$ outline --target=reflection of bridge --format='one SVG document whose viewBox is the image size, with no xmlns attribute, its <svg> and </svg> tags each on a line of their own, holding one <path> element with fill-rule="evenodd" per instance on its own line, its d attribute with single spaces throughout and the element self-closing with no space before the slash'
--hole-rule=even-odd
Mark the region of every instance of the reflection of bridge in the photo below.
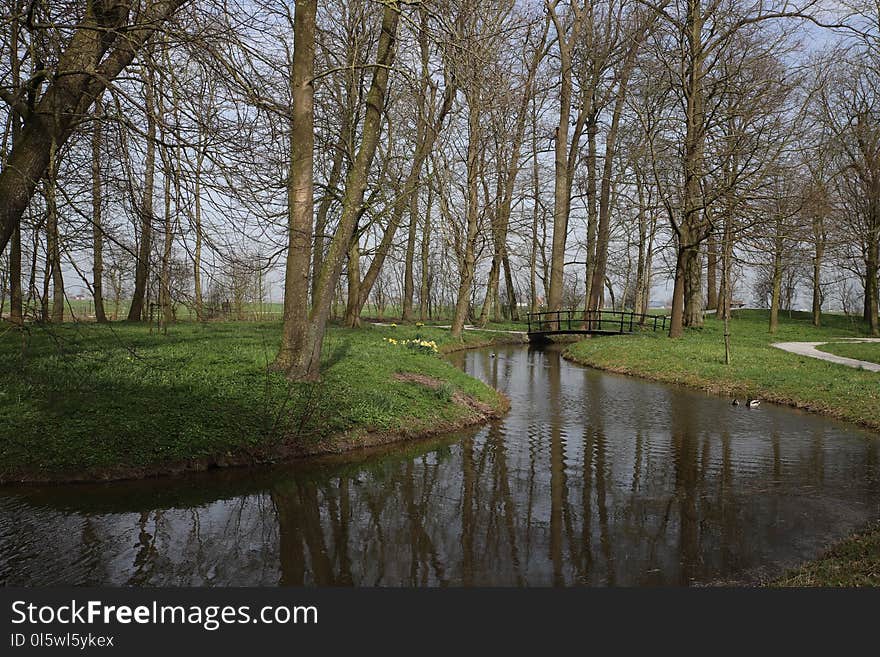
<svg viewBox="0 0 880 657">
<path fill-rule="evenodd" d="M 551 335 L 574 334 L 599 335 L 612 335 L 633 333 L 639 330 L 666 331 L 669 316 L 640 314 L 634 312 L 603 310 L 599 311 L 569 310 L 527 313 L 528 335 L 530 341 L 539 341 Z"/>
</svg>

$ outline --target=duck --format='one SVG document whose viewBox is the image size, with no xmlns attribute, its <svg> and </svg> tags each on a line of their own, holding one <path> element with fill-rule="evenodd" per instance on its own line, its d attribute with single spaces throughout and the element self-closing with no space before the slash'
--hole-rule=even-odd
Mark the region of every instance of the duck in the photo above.
<svg viewBox="0 0 880 657">
<path fill-rule="evenodd" d="M 738 399 L 734 399 L 732 402 L 733 407 L 734 406 L 736 406 L 740 405 L 740 403 Z"/>
<path fill-rule="evenodd" d="M 755 408 L 759 406 L 762 400 L 758 399 L 748 399 L 747 402 L 747 406 L 750 408 Z"/>
</svg>

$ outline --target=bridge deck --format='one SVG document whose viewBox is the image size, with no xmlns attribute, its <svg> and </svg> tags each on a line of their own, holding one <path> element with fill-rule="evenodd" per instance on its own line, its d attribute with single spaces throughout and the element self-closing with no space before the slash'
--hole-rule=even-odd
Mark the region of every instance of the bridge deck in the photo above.
<svg viewBox="0 0 880 657">
<path fill-rule="evenodd" d="M 658 315 L 649 315 L 632 312 L 606 310 L 585 312 L 581 310 L 562 310 L 527 314 L 529 340 L 538 340 L 554 335 L 569 335 L 573 334 L 592 335 L 612 335 L 629 334 L 644 330 L 665 331 L 669 317 Z"/>
</svg>

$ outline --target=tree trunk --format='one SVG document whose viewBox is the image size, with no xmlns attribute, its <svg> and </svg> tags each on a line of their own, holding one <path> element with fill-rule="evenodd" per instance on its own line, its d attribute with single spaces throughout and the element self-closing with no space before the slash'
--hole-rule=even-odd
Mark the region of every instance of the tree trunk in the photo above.
<svg viewBox="0 0 880 657">
<path fill-rule="evenodd" d="M 647 224 L 643 193 L 638 175 L 636 182 L 639 200 L 638 221 L 638 231 L 639 235 L 638 246 L 638 251 L 633 309 L 637 313 L 642 313 L 643 302 L 645 287 L 644 281 L 645 277 L 647 246 Z M 643 323 L 644 319 L 642 318 L 639 323 Z"/>
<path fill-rule="evenodd" d="M 21 248 L 21 216 L 14 221 L 11 239 L 9 261 L 10 315 L 10 321 L 15 326 L 23 326 L 24 317 L 23 308 L 23 296 L 21 282 L 22 253 Z M 18 89 L 21 82 L 21 71 L 18 47 L 20 30 L 19 15 L 21 7 L 17 0 L 12 9 L 12 19 L 10 33 L 13 46 L 10 49 L 10 60 L 13 88 Z M 12 147 L 19 141 L 21 130 L 21 116 L 13 106 L 10 111 Z M 4 158 L 4 170 L 8 165 L 8 161 Z"/>
<path fill-rule="evenodd" d="M 10 320 L 14 326 L 22 326 L 24 321 L 23 310 L 23 296 L 21 282 L 21 258 L 22 254 L 21 247 L 21 235 L 20 224 L 15 226 L 10 247 L 9 267 L 10 271 Z"/>
<path fill-rule="evenodd" d="M 53 291 L 51 321 L 55 323 L 62 323 L 64 319 L 64 286 L 61 259 L 60 233 L 58 223 L 57 198 L 57 174 L 58 170 L 57 151 L 54 146 L 50 153 L 49 167 L 46 182 L 47 240 L 47 247 L 48 269 L 51 274 Z"/>
<path fill-rule="evenodd" d="M 686 103 L 686 130 L 684 148 L 684 182 L 676 280 L 676 289 L 680 287 L 681 317 L 672 317 L 672 324 L 680 336 L 682 327 L 702 326 L 703 320 L 702 304 L 700 244 L 708 235 L 704 211 L 702 205 L 702 186 L 705 124 L 703 82 L 703 63 L 705 55 L 702 42 L 703 19 L 701 9 L 701 0 L 688 0 L 686 25 L 688 48 L 688 61 L 685 91 Z"/>
<path fill-rule="evenodd" d="M 347 298 L 346 311 L 344 320 L 345 326 L 352 328 L 356 328 L 360 327 L 360 314 L 362 307 L 360 296 L 360 258 L 359 237 L 356 230 L 348 254 L 347 279 Z M 362 302 L 365 304 L 367 300 L 365 297 Z"/>
<path fill-rule="evenodd" d="M 284 340 L 276 364 L 285 367 L 290 377 L 317 380 L 320 376 L 320 360 L 326 326 L 344 263 L 350 247 L 358 219 L 363 211 L 364 196 L 368 180 L 369 170 L 375 155 L 381 130 L 389 72 L 394 63 L 396 34 L 399 21 L 399 3 L 391 1 L 384 5 L 381 30 L 372 82 L 366 98 L 366 109 L 362 132 L 362 140 L 354 162 L 347 176 L 341 214 L 338 225 L 314 285 L 314 297 L 306 328 L 300 331 L 296 340 Z M 285 284 L 285 317 L 292 305 L 299 304 L 303 309 L 307 308 L 307 297 L 295 288 L 290 295 Z M 314 20 L 311 19 L 307 37 L 312 55 L 314 46 Z M 310 100 L 314 57 L 310 55 L 308 83 Z M 309 102 L 310 118 L 307 129 L 311 131 L 314 125 L 313 102 Z M 308 251 L 304 250 L 305 257 L 293 258 L 303 261 L 303 271 L 307 273 L 306 263 L 310 261 Z M 306 0 L 311 16 L 314 1 Z M 311 233 L 303 231 L 311 245 Z M 291 255 L 288 259 L 288 272 L 291 271 Z M 289 323 L 285 320 L 285 334 Z"/>
<path fill-rule="evenodd" d="M 413 267 L 417 226 L 419 184 L 421 179 L 422 170 L 445 120 L 453 105 L 456 89 L 452 81 L 448 81 L 441 106 L 434 121 L 428 122 L 428 78 L 430 74 L 427 23 L 428 15 L 424 8 L 420 8 L 422 28 L 418 34 L 423 65 L 423 79 L 418 98 L 419 112 L 415 150 L 412 163 L 402 191 L 393 204 L 391 218 L 359 290 L 358 317 L 380 273 L 406 211 L 410 211 L 411 222 L 408 231 L 405 262 L 402 319 L 411 322 L 414 290 L 414 278 Z"/>
<path fill-rule="evenodd" d="M 538 312 L 539 308 L 537 285 L 538 229 L 540 210 L 540 182 L 538 157 L 532 157 L 532 179 L 533 201 L 532 224 L 529 258 L 529 283 L 530 301 L 529 308 L 532 313 Z M 531 144 L 533 153 L 538 153 L 538 144 L 537 132 L 538 130 L 537 101 L 533 99 L 531 106 L 532 137 Z"/>
<path fill-rule="evenodd" d="M 200 150 L 197 159 L 194 178 L 194 220 L 195 244 L 193 258 L 193 276 L 196 314 L 199 321 L 204 321 L 204 306 L 202 288 L 201 271 L 203 240 L 201 197 L 201 178 L 204 154 L 204 150 Z"/>
<path fill-rule="evenodd" d="M 596 304 L 600 309 L 604 302 L 601 281 L 598 290 L 594 295 L 594 286 L 596 267 L 596 245 L 598 234 L 598 201 L 597 146 L 598 127 L 597 116 L 592 112 L 587 124 L 587 136 L 588 148 L 586 161 L 587 177 L 587 187 L 586 191 L 587 205 L 587 228 L 584 321 L 589 323 L 590 311 Z M 598 294 L 598 301 L 593 299 Z"/>
<path fill-rule="evenodd" d="M 704 321 L 703 308 L 702 277 L 702 254 L 698 243 L 686 248 L 686 254 L 685 265 L 686 269 L 685 290 L 684 324 L 688 327 L 701 327 Z"/>
<path fill-rule="evenodd" d="M 496 252 L 493 256 L 492 263 L 486 288 L 486 293 L 480 316 L 478 321 L 478 325 L 484 328 L 487 324 L 489 320 L 489 314 L 493 311 L 494 301 L 496 296 L 500 278 L 499 269 L 500 271 L 500 254 Z"/>
<path fill-rule="evenodd" d="M 707 309 L 717 311 L 718 305 L 717 280 L 717 271 L 718 265 L 717 260 L 717 246 L 714 231 L 709 234 L 707 242 Z"/>
<path fill-rule="evenodd" d="M 629 79 L 636 62 L 636 56 L 644 34 L 644 29 L 632 42 L 619 72 L 618 88 L 609 128 L 605 141 L 605 153 L 600 191 L 598 223 L 596 234 L 595 252 L 588 249 L 588 261 L 594 260 L 591 281 L 588 285 L 588 310 L 601 310 L 602 302 L 602 282 L 606 277 L 607 262 L 610 239 L 610 228 L 612 197 L 612 183 L 613 169 L 616 152 L 620 121 L 625 105 Z M 590 148 L 595 149 L 594 142 Z"/>
<path fill-rule="evenodd" d="M 519 321 L 519 315 L 516 290 L 514 284 L 513 275 L 508 253 L 506 247 L 502 257 L 502 262 L 505 275 L 505 285 L 507 290 L 509 310 L 509 319 L 513 322 Z"/>
<path fill-rule="evenodd" d="M 880 245 L 876 239 L 874 243 L 869 245 L 869 254 L 866 260 L 866 283 L 865 292 L 867 320 L 872 337 L 880 335 L 880 318 L 878 318 L 878 295 L 878 272 L 880 272 Z"/>
<path fill-rule="evenodd" d="M 103 236 L 102 213 L 102 189 L 101 166 L 103 105 L 101 97 L 96 98 L 92 138 L 92 214 L 93 260 L 93 293 L 96 322 L 103 323 L 108 321 L 105 312 L 103 298 Z"/>
<path fill-rule="evenodd" d="M 559 22 L 556 22 L 557 38 L 560 60 L 559 118 L 554 137 L 555 141 L 554 162 L 555 170 L 554 187 L 553 231 L 549 282 L 548 311 L 561 310 L 564 284 L 564 265 L 570 207 L 570 198 L 569 129 L 573 85 L 572 76 L 572 60 L 571 43 L 567 40 Z"/>
<path fill-rule="evenodd" d="M 783 261 L 783 253 L 784 241 L 782 232 L 783 228 L 781 219 L 777 218 L 775 229 L 773 259 L 772 282 L 771 300 L 769 324 L 769 332 L 772 334 L 776 333 L 778 328 L 778 318 L 780 305 Z"/>
<path fill-rule="evenodd" d="M 429 311 L 430 291 L 429 266 L 431 223 L 431 216 L 433 201 L 433 187 L 429 186 L 428 191 L 427 204 L 425 212 L 421 246 L 421 275 L 419 299 L 419 312 L 420 320 L 423 322 L 427 319 Z"/>
<path fill-rule="evenodd" d="M 475 273 L 476 251 L 476 240 L 478 233 L 479 207 L 478 186 L 480 162 L 481 135 L 480 116 L 478 103 L 469 98 L 469 115 L 467 157 L 467 228 L 460 274 L 460 281 L 451 328 L 451 336 L 460 339 L 468 312 Z"/>
<path fill-rule="evenodd" d="M 160 307 L 162 315 L 163 327 L 167 333 L 167 327 L 173 320 L 171 297 L 171 261 L 173 241 L 172 190 L 173 166 L 170 154 L 166 152 L 163 156 L 164 166 L 164 228 L 160 283 Z"/>
<path fill-rule="evenodd" d="M 825 243 L 825 234 L 823 217 L 817 213 L 813 220 L 814 254 L 812 276 L 812 322 L 815 327 L 821 327 L 821 322 L 822 293 L 821 286 L 821 270 L 824 257 Z"/>
<path fill-rule="evenodd" d="M 417 232 L 418 230 L 418 190 L 414 190 L 410 197 L 410 223 L 408 227 L 407 244 L 405 258 L 404 285 L 404 291 L 402 303 L 402 321 L 410 321 L 412 318 L 414 290 L 415 288 L 414 277 L 414 264 Z"/>
<path fill-rule="evenodd" d="M 295 377 L 311 373 L 315 334 L 313 326 L 309 320 L 309 273 L 311 261 L 314 186 L 313 181 L 314 123 L 314 71 L 317 0 L 296 0 L 294 22 L 294 50 L 290 81 L 291 97 L 290 138 L 290 170 L 288 180 L 288 252 L 286 261 L 284 295 L 284 317 L 281 346 L 272 367 L 291 373 Z"/>
<path fill-rule="evenodd" d="M 64 145 L 99 93 L 127 67 L 144 44 L 187 0 L 157 0 L 135 15 L 137 23 L 129 25 L 131 3 L 126 0 L 107 0 L 87 3 L 84 19 L 73 31 L 59 59 L 51 82 L 34 110 L 23 114 L 25 121 L 19 140 L 13 147 L 8 164 L 0 173 L 0 254 L 4 251 L 32 197 L 39 181 L 45 177 L 49 164 L 50 150 Z"/>
<path fill-rule="evenodd" d="M 144 79 L 145 102 L 147 123 L 145 165 L 143 200 L 140 212 L 141 231 L 136 263 L 135 284 L 128 316 L 128 321 L 143 321 L 145 317 L 147 288 L 149 283 L 153 222 L 153 191 L 155 173 L 156 135 L 157 128 L 154 111 L 154 80 L 152 67 L 148 67 Z"/>
</svg>

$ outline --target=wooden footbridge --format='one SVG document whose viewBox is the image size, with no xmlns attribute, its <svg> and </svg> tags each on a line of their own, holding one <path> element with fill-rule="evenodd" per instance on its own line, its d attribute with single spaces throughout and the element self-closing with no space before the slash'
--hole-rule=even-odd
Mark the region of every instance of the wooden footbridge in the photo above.
<svg viewBox="0 0 880 657">
<path fill-rule="evenodd" d="M 668 316 L 640 314 L 634 312 L 606 310 L 586 312 L 580 308 L 579 310 L 565 310 L 531 313 L 527 313 L 528 335 L 529 341 L 541 341 L 553 335 L 578 334 L 589 335 L 611 335 L 628 334 L 646 330 L 657 331 L 665 331 L 670 318 Z"/>
</svg>

